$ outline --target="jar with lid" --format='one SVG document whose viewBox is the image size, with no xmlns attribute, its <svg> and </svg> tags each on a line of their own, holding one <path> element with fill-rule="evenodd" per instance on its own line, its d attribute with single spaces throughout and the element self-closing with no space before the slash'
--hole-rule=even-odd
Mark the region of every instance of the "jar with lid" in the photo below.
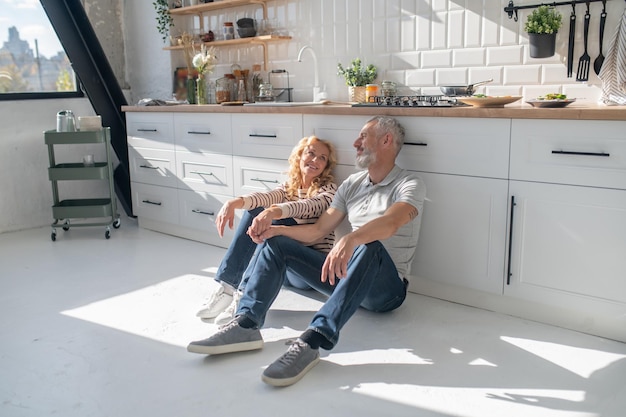
<svg viewBox="0 0 626 417">
<path fill-rule="evenodd" d="M 216 80 L 215 95 L 215 100 L 217 104 L 231 101 L 231 92 L 233 87 L 232 79 L 226 76 Z"/>
<path fill-rule="evenodd" d="M 381 92 L 382 96 L 386 97 L 395 96 L 397 95 L 397 91 L 395 82 L 386 80 L 381 83 Z"/>
<path fill-rule="evenodd" d="M 275 101 L 274 93 L 272 84 L 266 83 L 264 83 L 259 86 L 259 92 L 258 101 L 266 102 L 270 102 Z"/>
<path fill-rule="evenodd" d="M 371 103 L 375 102 L 375 98 L 374 97 L 378 95 L 378 85 L 376 84 L 367 84 L 366 87 L 366 98 L 365 102 L 367 103 Z"/>
<path fill-rule="evenodd" d="M 223 36 L 224 40 L 230 40 L 234 39 L 234 26 L 233 22 L 224 22 L 223 25 Z"/>
</svg>

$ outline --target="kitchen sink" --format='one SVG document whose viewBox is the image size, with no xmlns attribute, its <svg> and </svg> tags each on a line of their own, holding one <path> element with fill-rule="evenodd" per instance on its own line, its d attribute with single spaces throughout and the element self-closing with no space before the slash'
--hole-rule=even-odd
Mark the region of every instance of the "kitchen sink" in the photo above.
<svg viewBox="0 0 626 417">
<path fill-rule="evenodd" d="M 323 102 L 310 102 L 262 102 L 248 103 L 243 106 L 270 106 L 287 107 L 306 106 L 310 106 L 326 104 Z"/>
</svg>

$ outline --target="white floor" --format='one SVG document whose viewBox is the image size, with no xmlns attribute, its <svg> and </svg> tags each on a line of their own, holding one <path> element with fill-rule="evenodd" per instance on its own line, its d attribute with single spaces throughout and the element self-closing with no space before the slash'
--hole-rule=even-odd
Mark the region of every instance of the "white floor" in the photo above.
<svg viewBox="0 0 626 417">
<path fill-rule="evenodd" d="M 105 240 L 103 228 L 77 228 L 60 234 L 53 244 L 48 227 L 0 235 L 0 417 L 33 416 L 118 416 L 183 417 L 208 416 L 439 416 L 475 417 L 584 416 L 621 417 L 626 415 L 626 344 L 412 294 L 404 306 L 392 313 L 379 315 L 360 310 L 344 329 L 339 345 L 331 352 L 322 351 L 322 361 L 298 384 L 281 390 L 261 383 L 261 370 L 284 351 L 286 340 L 299 334 L 319 304 L 319 299 L 284 290 L 270 312 L 263 334 L 267 344 L 262 351 L 211 357 L 187 353 L 188 341 L 209 336 L 216 327 L 200 322 L 194 315 L 204 299 L 223 250 L 137 228 L 135 220 L 123 218 L 121 229 L 113 230 L 111 240 Z"/>
</svg>

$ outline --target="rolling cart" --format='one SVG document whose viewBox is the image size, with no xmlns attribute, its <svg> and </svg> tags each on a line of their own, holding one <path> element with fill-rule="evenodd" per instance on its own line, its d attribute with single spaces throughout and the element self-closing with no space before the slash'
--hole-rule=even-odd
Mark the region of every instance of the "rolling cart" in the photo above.
<svg viewBox="0 0 626 417">
<path fill-rule="evenodd" d="M 53 201 L 52 212 L 54 220 L 52 224 L 51 240 L 55 242 L 57 234 L 56 227 L 61 226 L 64 231 L 68 231 L 72 227 L 105 226 L 105 238 L 109 240 L 111 232 L 110 227 L 119 228 L 121 223 L 117 208 L 114 190 L 113 167 L 110 142 L 110 128 L 106 127 L 99 130 L 92 131 L 58 132 L 54 130 L 44 132 L 45 142 L 48 147 L 49 159 L 50 164 L 48 170 L 49 178 L 52 185 Z M 87 164 L 83 162 L 75 163 L 56 163 L 54 149 L 55 145 L 75 145 L 78 144 L 102 144 L 106 149 L 106 161 Z M 108 180 L 108 196 L 101 198 L 69 199 L 59 200 L 58 181 L 74 181 L 76 180 Z M 97 218 L 104 219 L 100 221 L 81 221 L 87 219 L 95 219 Z M 70 219 L 81 219 L 80 222 L 71 223 Z"/>
</svg>

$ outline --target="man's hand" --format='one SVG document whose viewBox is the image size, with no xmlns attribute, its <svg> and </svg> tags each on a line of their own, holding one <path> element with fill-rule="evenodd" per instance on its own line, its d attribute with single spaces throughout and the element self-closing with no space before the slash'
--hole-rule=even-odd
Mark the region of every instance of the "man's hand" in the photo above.
<svg viewBox="0 0 626 417">
<path fill-rule="evenodd" d="M 347 272 L 348 262 L 354 253 L 355 247 L 348 236 L 348 235 L 341 238 L 334 246 L 328 254 L 322 267 L 321 276 L 321 281 L 324 282 L 328 281 L 331 285 L 335 285 L 337 280 L 347 276 Z"/>
</svg>

